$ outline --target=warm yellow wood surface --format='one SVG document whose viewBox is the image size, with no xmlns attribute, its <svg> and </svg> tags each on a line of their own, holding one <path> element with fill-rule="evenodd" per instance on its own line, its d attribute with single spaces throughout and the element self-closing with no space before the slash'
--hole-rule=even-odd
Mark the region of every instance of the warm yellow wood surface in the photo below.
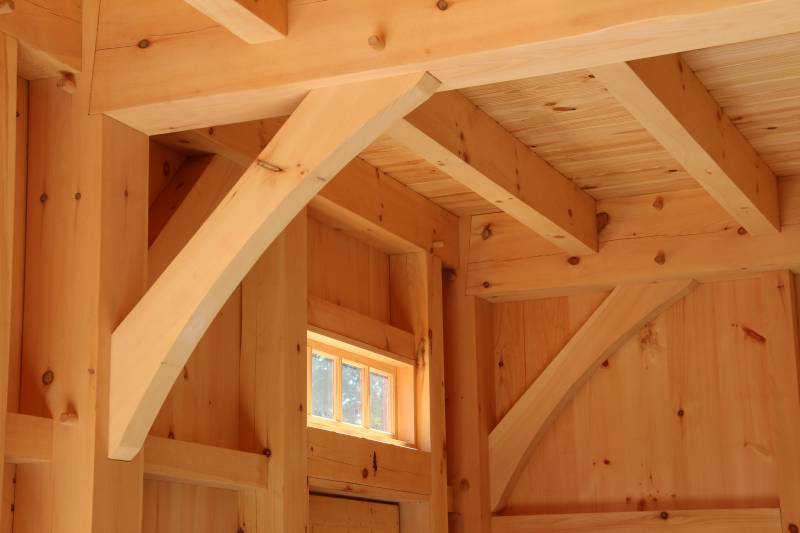
<svg viewBox="0 0 800 533">
<path fill-rule="evenodd" d="M 729 509 L 690 511 L 673 511 L 664 516 L 656 512 L 601 513 L 590 513 L 563 515 L 521 516 L 498 516 L 493 519 L 493 532 L 498 533 L 655 533 L 662 532 L 685 533 L 726 533 L 734 531 L 741 533 L 777 533 L 781 530 L 777 509 Z"/>
<path fill-rule="evenodd" d="M 565 407 L 532 454 L 507 502 L 506 514 L 535 514 L 688 509 L 778 507 L 777 469 L 771 433 L 767 347 L 768 323 L 761 280 L 751 279 L 703 284 L 644 328 L 610 357 Z M 503 416 L 604 299 L 604 293 L 584 293 L 574 296 L 532 301 L 496 304 L 493 323 L 496 418 Z"/>
<path fill-rule="evenodd" d="M 372 502 L 351 500 L 321 496 L 311 496 L 310 501 L 309 524 L 309 533 L 399 533 L 400 529 L 398 507 L 395 505 Z"/>
<path fill-rule="evenodd" d="M 189 4 L 249 44 L 255 44 L 284 38 L 288 30 L 287 0 L 184 0 Z"/>
<path fill-rule="evenodd" d="M 4 444 L 5 448 L 4 455 L 7 469 L 14 464 L 41 463 L 47 463 L 51 461 L 53 453 L 53 419 L 9 412 L 6 420 Z"/>
</svg>

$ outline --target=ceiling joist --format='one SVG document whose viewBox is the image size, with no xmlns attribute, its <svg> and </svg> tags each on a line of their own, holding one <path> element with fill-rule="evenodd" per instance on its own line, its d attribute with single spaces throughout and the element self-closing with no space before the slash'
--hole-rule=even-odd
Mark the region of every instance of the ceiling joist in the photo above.
<svg viewBox="0 0 800 533">
<path fill-rule="evenodd" d="M 189 4 L 219 24 L 244 41 L 250 44 L 256 44 L 284 38 L 288 32 L 288 0 L 184 0 Z"/>
<path fill-rule="evenodd" d="M 666 149 L 728 212 L 737 222 L 754 235 L 777 233 L 780 229 L 777 180 L 771 171 L 717 103 L 701 82 L 678 54 L 673 54 L 593 68 L 593 72 L 604 83 L 608 89 Z"/>
<path fill-rule="evenodd" d="M 695 284 L 691 279 L 653 284 L 633 285 L 616 288 L 576 333 L 536 380 L 522 395 L 489 435 L 489 458 L 490 498 L 492 509 L 496 512 L 504 506 L 507 497 L 527 458 L 549 425 L 556 417 L 561 409 L 588 379 L 596 368 L 645 324 L 654 319 L 663 311 L 691 291 Z"/>
<path fill-rule="evenodd" d="M 432 95 L 439 82 L 427 74 L 413 74 L 399 77 L 317 90 L 310 93 L 191 239 L 112 334 L 111 345 L 109 458 L 130 460 L 138 453 L 165 398 L 198 342 L 224 303 L 269 245 L 335 174 L 388 127 Z"/>
<path fill-rule="evenodd" d="M 459 92 L 453 91 L 438 94 L 389 129 L 389 135 L 455 179 L 519 221 L 561 249 L 573 255 L 584 255 L 597 253 L 597 236 L 595 200 L 542 159 Z"/>
</svg>

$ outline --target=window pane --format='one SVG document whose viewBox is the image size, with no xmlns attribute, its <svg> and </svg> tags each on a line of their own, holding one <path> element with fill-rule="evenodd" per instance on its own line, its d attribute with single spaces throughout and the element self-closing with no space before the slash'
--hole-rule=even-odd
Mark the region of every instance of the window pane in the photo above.
<svg viewBox="0 0 800 533">
<path fill-rule="evenodd" d="M 315 354 L 312 354 L 311 361 L 312 415 L 330 419 L 334 419 L 334 385 L 335 375 L 334 362 L 332 359 Z"/>
<path fill-rule="evenodd" d="M 360 367 L 355 366 L 344 363 L 342 365 L 342 421 L 352 424 L 362 425 L 362 372 Z"/>
<path fill-rule="evenodd" d="M 390 410 L 389 406 L 390 392 L 390 385 L 388 376 L 370 371 L 370 428 L 385 432 L 390 432 L 389 423 Z"/>
</svg>

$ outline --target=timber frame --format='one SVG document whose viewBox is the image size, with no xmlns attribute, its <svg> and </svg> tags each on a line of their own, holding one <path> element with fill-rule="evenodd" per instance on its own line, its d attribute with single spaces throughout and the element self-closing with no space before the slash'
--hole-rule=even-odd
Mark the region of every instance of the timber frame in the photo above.
<svg viewBox="0 0 800 533">
<path fill-rule="evenodd" d="M 0 0 L 0 371 L 1 533 L 213 531 L 324 533 L 338 527 L 402 533 L 698 531 L 798 532 L 800 521 L 800 310 L 800 5 L 797 0 L 578 1 L 565 10 L 562 0 L 330 0 L 319 2 L 280 0 Z M 306 343 L 314 341 L 397 365 L 393 380 L 403 383 L 395 438 L 382 441 L 311 426 Z M 718 468 L 718 456 L 730 457 L 731 469 Z"/>
</svg>

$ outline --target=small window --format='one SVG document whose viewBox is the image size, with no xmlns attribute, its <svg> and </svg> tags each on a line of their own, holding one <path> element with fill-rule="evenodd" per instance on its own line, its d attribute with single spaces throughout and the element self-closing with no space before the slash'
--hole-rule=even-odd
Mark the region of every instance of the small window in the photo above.
<svg viewBox="0 0 800 533">
<path fill-rule="evenodd" d="M 309 366 L 309 425 L 380 440 L 399 441 L 397 437 L 396 406 L 397 367 L 385 362 L 314 341 L 309 341 L 308 350 Z"/>
</svg>

